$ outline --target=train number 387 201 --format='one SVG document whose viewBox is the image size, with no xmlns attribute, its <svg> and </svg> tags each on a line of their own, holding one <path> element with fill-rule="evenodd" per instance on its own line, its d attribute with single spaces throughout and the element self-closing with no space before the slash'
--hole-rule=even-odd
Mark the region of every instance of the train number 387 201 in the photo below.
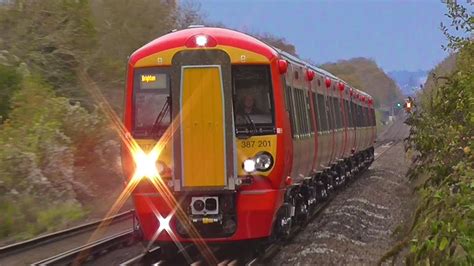
<svg viewBox="0 0 474 266">
<path fill-rule="evenodd" d="M 257 141 L 253 140 L 250 140 L 246 141 L 242 141 L 241 144 L 241 148 L 245 148 L 244 149 L 257 147 L 260 148 L 271 147 L 271 141 L 267 140 L 259 140 Z"/>
</svg>

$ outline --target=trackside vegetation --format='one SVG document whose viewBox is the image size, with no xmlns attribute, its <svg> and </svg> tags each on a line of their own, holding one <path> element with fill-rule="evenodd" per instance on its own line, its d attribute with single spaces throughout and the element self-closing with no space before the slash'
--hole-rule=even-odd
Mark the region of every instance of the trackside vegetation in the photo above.
<svg viewBox="0 0 474 266">
<path fill-rule="evenodd" d="M 414 155 L 414 162 L 408 176 L 416 185 L 419 201 L 413 222 L 404 240 L 386 255 L 382 261 L 394 256 L 404 250 L 405 262 L 409 264 L 440 265 L 474 265 L 474 259 L 474 68 L 474 47 L 472 37 L 472 30 L 474 26 L 474 18 L 471 12 L 473 3 L 467 3 L 465 7 L 453 1 L 448 1 L 447 6 L 448 10 L 447 15 L 452 21 L 452 28 L 443 25 L 442 28 L 449 41 L 448 49 L 456 54 L 456 67 L 451 73 L 444 76 L 435 76 L 431 87 L 426 87 L 415 111 L 406 122 L 413 127 L 408 140 L 407 147 Z M 453 29 L 463 31 L 461 36 L 452 35 Z"/>
<path fill-rule="evenodd" d="M 98 106 L 79 79 L 79 65 L 91 77 L 119 115 L 123 102 L 124 74 L 128 55 L 147 42 L 172 30 L 201 22 L 198 6 L 188 1 L 181 1 L 179 6 L 173 1 L 119 0 L 12 0 L 0 2 L 0 241 L 7 243 L 68 227 L 86 217 L 93 210 L 97 209 L 97 202 L 103 203 L 107 199 L 113 200 L 113 192 L 121 190 L 123 182 L 120 164 L 120 143 Z"/>
</svg>

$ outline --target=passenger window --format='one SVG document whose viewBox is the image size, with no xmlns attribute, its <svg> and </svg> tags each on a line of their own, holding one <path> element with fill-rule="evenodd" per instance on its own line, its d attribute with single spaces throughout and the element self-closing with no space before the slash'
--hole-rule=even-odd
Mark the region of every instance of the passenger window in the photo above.
<svg viewBox="0 0 474 266">
<path fill-rule="evenodd" d="M 352 123 L 353 127 L 356 127 L 357 125 L 357 110 L 356 110 L 354 102 L 351 101 L 350 103 L 352 118 Z"/>
<path fill-rule="evenodd" d="M 328 122 L 328 114 L 327 107 L 325 102 L 324 95 L 318 93 L 317 96 L 318 105 L 319 115 L 321 122 L 321 127 L 323 131 L 327 131 L 329 129 Z"/>
<path fill-rule="evenodd" d="M 364 107 L 365 109 L 366 122 L 366 126 L 370 126 L 371 122 L 369 121 L 371 120 L 370 116 L 369 109 L 368 107 Z"/>
<path fill-rule="evenodd" d="M 294 138 L 297 134 L 295 117 L 295 110 L 293 102 L 293 97 L 292 93 L 293 89 L 289 86 L 287 86 L 285 92 L 285 98 L 288 114 L 289 112 L 290 126 L 291 124 L 292 135 Z"/>
<path fill-rule="evenodd" d="M 373 124 L 373 126 L 376 126 L 376 118 L 375 111 L 376 110 L 372 109 Z"/>
<path fill-rule="evenodd" d="M 303 90 L 299 89 L 295 89 L 295 91 L 297 102 L 296 104 L 297 108 L 297 113 L 299 129 L 299 133 L 302 134 L 307 134 L 308 132 L 307 109 L 305 103 L 303 92 Z"/>
<path fill-rule="evenodd" d="M 315 114 L 316 123 L 317 131 L 320 132 L 324 130 L 322 128 L 321 125 L 320 110 L 318 104 L 317 98 L 317 94 L 311 92 L 311 96 L 313 104 L 313 106 Z"/>
<path fill-rule="evenodd" d="M 339 100 L 337 97 L 333 97 L 333 101 L 335 110 L 336 129 L 338 129 L 342 127 L 341 118 L 342 118 L 341 111 L 342 111 L 340 107 Z"/>
<path fill-rule="evenodd" d="M 312 119 L 311 107 L 309 101 L 308 93 L 309 92 L 305 91 L 303 93 L 304 104 L 305 103 L 306 116 L 307 132 L 308 134 L 313 132 Z"/>
<path fill-rule="evenodd" d="M 354 127 L 352 126 L 352 122 L 351 115 L 352 117 L 351 111 L 349 107 L 349 103 L 347 99 L 345 99 L 344 102 L 345 112 L 347 120 L 347 127 Z"/>
<path fill-rule="evenodd" d="M 329 129 L 331 130 L 335 129 L 335 118 L 334 105 L 331 96 L 327 96 L 327 101 L 326 101 L 328 108 L 327 108 L 329 111 L 328 120 L 329 118 Z"/>
</svg>

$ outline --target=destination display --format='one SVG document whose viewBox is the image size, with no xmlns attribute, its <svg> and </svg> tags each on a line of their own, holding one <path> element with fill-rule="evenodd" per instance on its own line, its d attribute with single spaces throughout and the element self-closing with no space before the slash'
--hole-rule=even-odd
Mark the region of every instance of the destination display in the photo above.
<svg viewBox="0 0 474 266">
<path fill-rule="evenodd" d="M 166 89 L 167 85 L 167 75 L 163 73 L 159 74 L 144 74 L 140 75 L 140 89 L 148 89 L 152 90 L 157 89 Z"/>
</svg>

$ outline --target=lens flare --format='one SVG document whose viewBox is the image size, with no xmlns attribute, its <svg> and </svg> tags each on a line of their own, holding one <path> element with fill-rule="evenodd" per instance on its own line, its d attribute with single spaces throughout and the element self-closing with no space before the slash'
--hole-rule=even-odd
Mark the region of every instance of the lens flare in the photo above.
<svg viewBox="0 0 474 266">
<path fill-rule="evenodd" d="M 157 161 L 161 152 L 156 146 L 151 152 L 147 154 L 141 149 L 135 150 L 137 151 L 132 151 L 133 160 L 134 160 L 136 167 L 135 173 L 132 179 L 141 179 L 145 177 L 149 178 L 153 178 L 160 177 L 156 164 Z"/>
</svg>

